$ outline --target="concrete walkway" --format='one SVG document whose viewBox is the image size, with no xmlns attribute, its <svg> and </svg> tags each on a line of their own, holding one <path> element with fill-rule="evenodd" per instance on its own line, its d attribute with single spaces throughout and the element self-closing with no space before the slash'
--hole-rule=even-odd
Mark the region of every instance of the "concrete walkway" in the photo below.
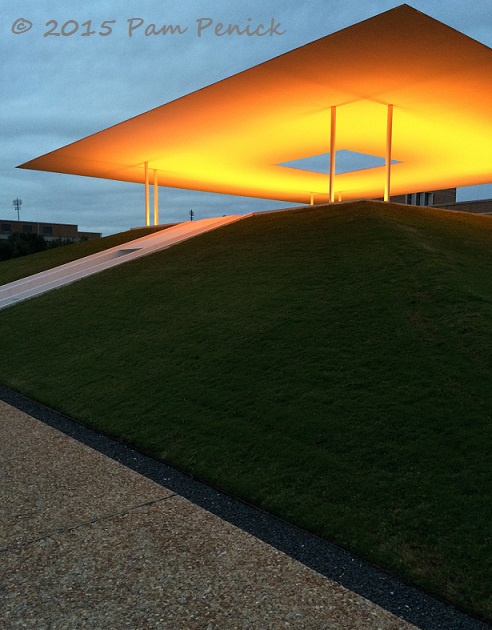
<svg viewBox="0 0 492 630">
<path fill-rule="evenodd" d="M 239 529 L 124 466 L 0 400 L 0 459 L 2 467 L 0 533 L 0 627 L 4 630 L 23 628 L 54 630 L 103 629 L 236 630 L 299 629 L 308 630 L 410 630 L 414 627 Z"/>
<path fill-rule="evenodd" d="M 210 231 L 224 226 L 242 219 L 249 215 L 242 216 L 230 215 L 180 223 L 168 228 L 102 251 L 4 285 L 0 287 L 0 309 L 4 308 L 92 275 L 170 247 Z"/>
</svg>

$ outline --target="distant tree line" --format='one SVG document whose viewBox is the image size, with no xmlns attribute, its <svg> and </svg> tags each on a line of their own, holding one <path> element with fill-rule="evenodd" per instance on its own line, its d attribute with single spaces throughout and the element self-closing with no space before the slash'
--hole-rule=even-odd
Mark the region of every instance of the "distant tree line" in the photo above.
<svg viewBox="0 0 492 630">
<path fill-rule="evenodd" d="M 67 239 L 59 239 L 51 241 L 46 241 L 43 236 L 36 234 L 28 234 L 16 232 L 9 235 L 8 239 L 0 241 L 0 261 L 2 261 L 35 253 L 61 246 L 72 244 L 74 241 Z"/>
</svg>

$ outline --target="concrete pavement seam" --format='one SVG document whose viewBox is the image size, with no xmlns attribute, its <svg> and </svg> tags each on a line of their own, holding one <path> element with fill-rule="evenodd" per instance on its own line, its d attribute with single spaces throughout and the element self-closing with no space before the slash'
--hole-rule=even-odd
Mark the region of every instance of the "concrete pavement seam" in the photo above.
<svg viewBox="0 0 492 630">
<path fill-rule="evenodd" d="M 147 501 L 137 505 L 102 516 L 87 520 L 71 525 L 56 528 L 31 539 L 26 539 L 4 547 L 0 547 L 0 553 L 4 553 L 19 549 L 54 536 L 81 528 L 85 526 L 103 522 L 111 519 L 115 517 L 122 516 L 144 507 L 157 504 L 179 496 L 176 492 L 164 497 Z"/>
</svg>

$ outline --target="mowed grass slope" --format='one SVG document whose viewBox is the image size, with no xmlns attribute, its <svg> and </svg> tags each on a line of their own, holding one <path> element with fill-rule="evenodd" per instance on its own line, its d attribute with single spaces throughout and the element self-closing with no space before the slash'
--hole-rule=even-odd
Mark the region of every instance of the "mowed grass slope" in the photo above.
<svg viewBox="0 0 492 630">
<path fill-rule="evenodd" d="M 163 459 L 196 476 L 345 547 L 409 580 L 485 617 L 492 618 L 490 525 L 492 378 L 491 358 L 492 284 L 492 222 L 490 218 L 364 202 L 256 216 L 0 312 L 2 341 L 1 382 Z"/>
</svg>

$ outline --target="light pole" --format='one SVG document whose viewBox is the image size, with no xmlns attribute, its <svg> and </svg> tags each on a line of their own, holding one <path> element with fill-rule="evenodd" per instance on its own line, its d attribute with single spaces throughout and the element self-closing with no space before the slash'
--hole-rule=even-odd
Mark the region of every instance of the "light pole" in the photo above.
<svg viewBox="0 0 492 630">
<path fill-rule="evenodd" d="M 13 204 L 18 215 L 18 221 L 20 221 L 20 207 L 22 204 L 22 200 L 18 198 L 14 200 L 13 199 Z"/>
</svg>

